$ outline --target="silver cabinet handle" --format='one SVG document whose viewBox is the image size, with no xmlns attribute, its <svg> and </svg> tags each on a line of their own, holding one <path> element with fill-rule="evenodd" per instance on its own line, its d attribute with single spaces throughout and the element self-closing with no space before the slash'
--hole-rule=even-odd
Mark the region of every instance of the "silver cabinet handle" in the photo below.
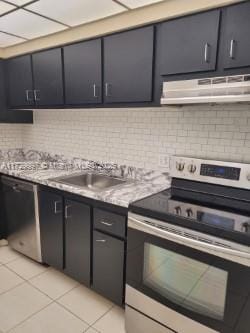
<svg viewBox="0 0 250 333">
<path fill-rule="evenodd" d="M 34 90 L 34 97 L 35 101 L 40 101 L 40 97 L 39 96 L 40 90 Z"/>
<path fill-rule="evenodd" d="M 106 97 L 107 97 L 111 96 L 110 91 L 111 84 L 107 83 L 105 83 L 105 93 Z"/>
<path fill-rule="evenodd" d="M 26 95 L 26 101 L 29 102 L 29 101 L 33 101 L 33 97 L 30 98 L 30 95 L 28 94 L 32 93 L 32 90 L 27 90 L 25 91 Z"/>
<path fill-rule="evenodd" d="M 98 239 L 94 241 L 104 243 L 107 241 L 104 239 Z"/>
<path fill-rule="evenodd" d="M 59 203 L 60 205 L 61 203 L 61 201 L 55 201 L 54 204 L 54 213 L 57 214 L 62 213 L 62 211 L 57 209 L 59 208 L 57 207 Z"/>
<path fill-rule="evenodd" d="M 97 92 L 97 85 L 95 84 L 93 84 L 93 95 L 96 99 L 98 97 Z"/>
<path fill-rule="evenodd" d="M 107 222 L 103 220 L 99 222 L 104 225 L 109 227 L 113 226 L 113 223 L 111 223 Z"/>
<path fill-rule="evenodd" d="M 233 39 L 231 39 L 230 44 L 230 58 L 233 59 L 234 59 L 234 55 L 235 53 L 234 50 L 235 52 L 235 47 L 236 41 Z"/>
<path fill-rule="evenodd" d="M 204 59 L 206 63 L 209 63 L 209 57 L 210 59 L 209 54 L 210 44 L 208 43 L 205 44 Z"/>
<path fill-rule="evenodd" d="M 69 211 L 68 211 L 70 207 L 71 209 L 71 205 L 66 205 L 65 208 L 65 218 L 68 219 L 72 217 L 69 215 Z"/>
</svg>

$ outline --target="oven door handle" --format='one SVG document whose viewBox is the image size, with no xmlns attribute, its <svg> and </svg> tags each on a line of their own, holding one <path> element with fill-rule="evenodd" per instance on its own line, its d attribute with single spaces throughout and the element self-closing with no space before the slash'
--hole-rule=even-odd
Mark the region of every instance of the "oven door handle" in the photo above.
<svg viewBox="0 0 250 333">
<path fill-rule="evenodd" d="M 244 265 L 250 267 L 250 253 L 246 251 L 237 249 L 229 248 L 222 246 L 209 243 L 205 241 L 189 238 L 180 234 L 176 234 L 163 228 L 161 228 L 139 220 L 133 217 L 129 216 L 128 223 L 128 227 L 134 229 L 174 242 L 185 246 L 199 250 L 204 252 L 230 260 Z M 186 228 L 187 232 L 188 234 L 188 230 Z M 236 247 L 238 245 L 235 243 Z"/>
</svg>

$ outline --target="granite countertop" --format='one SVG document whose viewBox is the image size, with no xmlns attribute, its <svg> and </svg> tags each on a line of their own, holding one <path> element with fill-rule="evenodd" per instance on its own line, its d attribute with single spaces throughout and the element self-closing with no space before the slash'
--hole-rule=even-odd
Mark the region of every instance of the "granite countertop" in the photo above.
<svg viewBox="0 0 250 333">
<path fill-rule="evenodd" d="M 111 163 L 106 163 L 91 161 L 80 158 L 73 158 L 69 159 L 61 155 L 53 155 L 48 153 L 31 150 L 13 149 L 14 150 L 0 151 L 0 173 L 12 176 L 39 184 L 62 190 L 82 196 L 101 201 L 124 207 L 128 207 L 130 203 L 148 196 L 166 189 L 170 187 L 170 179 L 168 174 L 149 170 Z M 102 191 L 95 192 L 88 189 L 82 188 L 75 186 L 63 184 L 51 179 L 80 172 L 96 172 L 112 176 L 128 179 L 130 182 L 112 187 Z"/>
</svg>

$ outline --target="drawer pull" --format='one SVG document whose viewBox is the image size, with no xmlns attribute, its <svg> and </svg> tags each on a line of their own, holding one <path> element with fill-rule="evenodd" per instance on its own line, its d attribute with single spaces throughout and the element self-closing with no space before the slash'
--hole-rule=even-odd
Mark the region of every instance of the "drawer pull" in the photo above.
<svg viewBox="0 0 250 333">
<path fill-rule="evenodd" d="M 100 221 L 100 223 L 104 225 L 109 227 L 113 226 L 113 223 L 105 222 L 107 221 Z"/>
<path fill-rule="evenodd" d="M 97 239 L 96 242 L 106 243 L 105 242 L 107 241 L 104 239 Z"/>
</svg>

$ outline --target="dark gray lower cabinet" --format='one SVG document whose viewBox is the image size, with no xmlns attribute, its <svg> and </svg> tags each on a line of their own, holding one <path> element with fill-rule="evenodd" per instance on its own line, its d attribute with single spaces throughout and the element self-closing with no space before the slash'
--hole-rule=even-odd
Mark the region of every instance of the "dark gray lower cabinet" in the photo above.
<svg viewBox="0 0 250 333">
<path fill-rule="evenodd" d="M 65 269 L 65 273 L 69 275 L 78 281 L 87 285 L 90 285 L 90 261 L 91 239 L 91 226 L 90 207 L 82 203 L 70 200 L 65 200 Z"/>
<path fill-rule="evenodd" d="M 100 220 L 115 227 L 107 230 L 108 234 L 99 230 L 92 230 L 92 206 L 83 202 L 77 197 L 72 199 L 72 196 L 63 195 L 45 189 L 39 190 L 39 204 L 41 236 L 42 256 L 43 262 L 63 272 L 81 283 L 91 287 L 100 294 L 117 304 L 122 306 L 124 299 L 125 247 L 126 241 L 124 232 L 126 215 L 107 211 L 103 209 L 94 208 L 94 213 L 95 227 L 102 228 Z M 119 233 L 119 238 L 115 236 Z M 121 224 L 120 228 L 117 226 Z"/>
<path fill-rule="evenodd" d="M 39 202 L 40 224 L 41 239 L 42 255 L 43 262 L 61 270 L 63 269 L 63 197 L 57 194 L 47 191 L 39 191 Z"/>
<path fill-rule="evenodd" d="M 114 302 L 115 303 L 121 305 L 123 302 L 124 280 L 124 257 L 125 245 L 124 241 L 120 240 L 97 231 L 94 231 L 93 238 L 93 289 Z"/>
</svg>

